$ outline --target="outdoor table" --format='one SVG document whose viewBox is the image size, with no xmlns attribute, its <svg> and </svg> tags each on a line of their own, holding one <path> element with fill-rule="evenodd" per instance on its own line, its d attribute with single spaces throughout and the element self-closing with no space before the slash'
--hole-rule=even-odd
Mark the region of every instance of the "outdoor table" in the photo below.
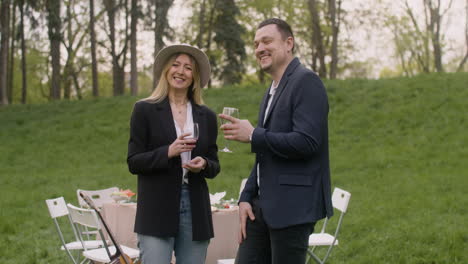
<svg viewBox="0 0 468 264">
<path fill-rule="evenodd" d="M 216 211 L 212 212 L 214 232 L 214 237 L 210 242 L 207 253 L 206 264 L 216 264 L 217 260 L 220 259 L 235 258 L 238 247 L 238 234 L 239 226 L 238 207 L 236 206 L 229 209 L 219 209 Z M 136 203 L 105 203 L 102 208 L 102 214 L 106 222 L 119 244 L 134 248 L 137 248 L 137 238 L 136 233 L 133 232 L 137 205 Z"/>
</svg>

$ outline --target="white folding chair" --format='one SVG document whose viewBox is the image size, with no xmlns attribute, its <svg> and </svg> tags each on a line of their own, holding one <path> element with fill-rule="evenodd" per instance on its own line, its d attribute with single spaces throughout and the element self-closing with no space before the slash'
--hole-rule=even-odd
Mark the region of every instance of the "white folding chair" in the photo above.
<svg viewBox="0 0 468 264">
<path fill-rule="evenodd" d="M 79 262 L 80 257 L 79 251 L 83 250 L 83 243 L 78 239 L 78 235 L 71 220 L 65 201 L 63 197 L 58 198 L 45 200 L 50 214 L 50 215 L 53 220 L 61 242 L 62 243 L 61 250 L 64 250 L 72 261 L 75 264 Z M 69 225 L 73 232 L 74 241 L 70 242 L 66 242 L 66 240 L 60 226 L 58 219 L 66 216 Z M 84 245 L 88 248 L 98 248 L 103 246 L 102 241 L 94 240 L 87 240 L 83 241 Z M 75 258 L 72 254 L 71 250 L 78 250 L 78 254 Z"/>
<path fill-rule="evenodd" d="M 81 232 L 84 227 L 93 228 L 97 230 L 101 238 L 105 237 L 103 232 L 102 225 L 95 211 L 91 209 L 86 209 L 77 207 L 70 204 L 67 204 L 68 209 L 73 223 L 74 223 L 79 238 L 82 242 L 83 240 Z M 84 244 L 85 248 L 83 252 L 83 256 L 87 259 L 91 261 L 103 263 L 110 263 L 110 256 L 114 255 L 116 251 L 115 246 L 109 246 L 106 240 L 102 240 L 104 247 L 97 249 L 88 249 Z M 122 252 L 132 259 L 136 259 L 139 255 L 139 250 L 131 248 L 125 246 L 121 246 Z"/>
<path fill-rule="evenodd" d="M 101 208 L 102 208 L 103 204 L 106 203 L 110 203 L 114 202 L 114 201 L 111 196 L 112 193 L 120 191 L 118 187 L 109 187 L 111 188 L 96 190 L 87 190 L 77 189 L 76 193 L 79 205 L 84 208 L 89 208 L 87 204 L 80 195 L 80 191 L 81 192 L 91 198 L 96 207 Z M 87 239 L 91 239 L 91 236 L 96 237 L 94 236 L 98 234 L 96 230 L 90 230 L 86 227 L 82 232 L 82 234 L 86 235 Z"/>
<path fill-rule="evenodd" d="M 329 218 L 325 219 L 320 233 L 314 233 L 309 236 L 309 247 L 313 247 L 308 249 L 308 258 L 306 263 L 309 263 L 310 259 L 314 259 L 318 264 L 324 264 L 328 258 L 330 254 L 333 247 L 339 243 L 337 238 L 342 224 L 343 217 L 347 211 L 347 209 L 351 195 L 350 193 L 339 188 L 335 188 L 332 195 L 332 203 L 334 208 L 341 212 L 339 218 L 334 235 L 326 233 L 326 229 Z M 314 252 L 317 246 L 328 246 L 328 249 L 325 255 L 322 259 L 317 256 Z"/>
<path fill-rule="evenodd" d="M 79 205 L 84 208 L 88 208 L 88 206 L 79 193 L 81 192 L 91 198 L 96 207 L 101 208 L 104 203 L 109 203 L 114 202 L 114 201 L 111 196 L 112 193 L 120 191 L 118 187 L 110 187 L 110 188 L 98 190 L 86 190 L 78 189 L 76 192 L 78 200 Z"/>
</svg>

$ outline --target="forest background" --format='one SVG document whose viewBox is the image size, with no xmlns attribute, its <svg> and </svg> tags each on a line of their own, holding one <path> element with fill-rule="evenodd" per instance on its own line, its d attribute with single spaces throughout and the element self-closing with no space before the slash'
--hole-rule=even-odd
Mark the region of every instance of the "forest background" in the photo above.
<svg viewBox="0 0 468 264">
<path fill-rule="evenodd" d="M 214 70 L 209 88 L 241 83 L 267 82 L 264 72 L 258 70 L 253 54 L 252 41 L 256 25 L 268 17 L 280 17 L 289 22 L 294 30 L 298 49 L 297 54 L 303 63 L 326 79 L 363 78 L 382 78 L 402 76 L 414 76 L 421 73 L 466 71 L 468 55 L 468 2 L 464 0 L 372 0 L 310 0 L 306 1 L 262 0 L 257 1 L 237 0 L 191 0 L 187 1 L 161 0 L 38 0 L 1 0 L 0 69 L 0 104 L 47 102 L 51 100 L 80 99 L 88 97 L 148 94 L 154 86 L 153 67 L 154 57 L 161 48 L 172 43 L 189 43 L 203 49 L 209 57 Z"/>
</svg>

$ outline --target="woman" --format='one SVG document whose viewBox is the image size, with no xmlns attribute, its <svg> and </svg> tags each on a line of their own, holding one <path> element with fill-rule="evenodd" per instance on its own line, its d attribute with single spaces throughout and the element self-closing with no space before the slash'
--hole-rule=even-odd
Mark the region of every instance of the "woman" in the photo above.
<svg viewBox="0 0 468 264">
<path fill-rule="evenodd" d="M 130 124 L 130 136 L 127 161 L 130 172 L 138 175 L 138 204 L 134 230 L 138 235 L 141 258 L 144 264 L 157 263 L 169 263 L 174 249 L 177 264 L 191 263 L 190 264 L 204 263 L 209 240 L 213 235 L 213 229 L 208 187 L 205 178 L 214 178 L 220 170 L 217 154 L 217 119 L 215 113 L 202 104 L 201 89 L 207 84 L 210 74 L 210 66 L 206 54 L 197 48 L 184 44 L 169 46 L 160 51 L 156 58 L 156 76 L 159 80 L 156 88 L 150 96 L 137 102 L 134 107 Z M 192 135 L 194 122 L 198 124 L 200 133 L 198 140 L 186 138 Z"/>
</svg>

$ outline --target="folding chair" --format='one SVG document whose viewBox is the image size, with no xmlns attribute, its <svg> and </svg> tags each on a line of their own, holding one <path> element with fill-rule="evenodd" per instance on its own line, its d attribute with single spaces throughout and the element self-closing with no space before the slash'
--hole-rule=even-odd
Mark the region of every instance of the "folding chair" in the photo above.
<svg viewBox="0 0 468 264">
<path fill-rule="evenodd" d="M 114 202 L 114 201 L 111 196 L 112 193 L 120 191 L 118 187 L 109 187 L 111 188 L 96 190 L 87 190 L 77 189 L 76 193 L 79 205 L 83 208 L 89 208 L 85 201 L 83 199 L 78 193 L 82 192 L 86 195 L 91 198 L 96 207 L 101 208 L 102 208 L 103 204 L 106 203 L 110 203 Z M 86 235 L 86 239 L 90 240 L 92 235 L 94 239 L 97 234 L 97 230 L 89 230 L 88 228 L 84 228 L 82 232 L 82 234 Z"/>
<path fill-rule="evenodd" d="M 110 188 L 98 190 L 86 190 L 78 189 L 76 192 L 78 200 L 79 205 L 84 208 L 87 208 L 88 206 L 81 196 L 78 194 L 81 192 L 91 198 L 94 203 L 96 207 L 101 208 L 104 203 L 109 203 L 114 202 L 114 201 L 111 196 L 112 193 L 120 191 L 118 187 L 110 187 Z"/>
<path fill-rule="evenodd" d="M 72 261 L 74 264 L 78 263 L 80 258 L 80 253 L 75 258 L 72 254 L 72 250 L 79 251 L 83 250 L 83 246 L 82 242 L 78 239 L 78 235 L 71 220 L 65 201 L 63 197 L 58 198 L 45 200 L 47 205 L 50 215 L 53 220 L 61 242 L 62 243 L 61 250 L 64 250 Z M 68 220 L 67 220 L 73 232 L 73 238 L 76 240 L 71 242 L 66 242 L 58 220 L 58 218 L 64 217 L 67 216 Z M 92 240 L 83 241 L 84 245 L 88 248 L 98 248 L 103 246 L 102 241 Z"/>
<path fill-rule="evenodd" d="M 324 264 L 328 258 L 330 254 L 333 247 L 338 244 L 338 239 L 337 239 L 342 223 L 343 218 L 347 210 L 347 209 L 351 195 L 350 193 L 339 188 L 335 188 L 332 195 L 332 203 L 334 208 L 341 212 L 336 228 L 334 235 L 331 235 L 325 232 L 329 218 L 325 219 L 320 233 L 314 233 L 309 236 L 309 247 L 312 247 L 312 249 L 308 249 L 308 258 L 305 263 L 309 263 L 310 259 L 314 259 L 318 264 Z M 313 252 L 317 246 L 328 246 L 328 250 L 322 260 Z"/>
<path fill-rule="evenodd" d="M 73 223 L 77 231 L 78 236 L 80 240 L 84 242 L 82 237 L 81 232 L 84 227 L 87 227 L 96 229 L 102 239 L 105 237 L 103 232 L 102 225 L 95 211 L 91 209 L 86 209 L 77 207 L 70 204 L 67 204 L 68 209 Z M 102 263 L 110 263 L 110 256 L 114 255 L 116 251 L 115 246 L 109 246 L 106 240 L 102 240 L 104 247 L 97 249 L 89 249 L 84 245 L 85 249 L 83 252 L 83 256 L 87 259 L 91 261 Z M 136 259 L 139 255 L 139 250 L 131 248 L 125 246 L 121 246 L 122 251 L 132 259 Z"/>
</svg>

